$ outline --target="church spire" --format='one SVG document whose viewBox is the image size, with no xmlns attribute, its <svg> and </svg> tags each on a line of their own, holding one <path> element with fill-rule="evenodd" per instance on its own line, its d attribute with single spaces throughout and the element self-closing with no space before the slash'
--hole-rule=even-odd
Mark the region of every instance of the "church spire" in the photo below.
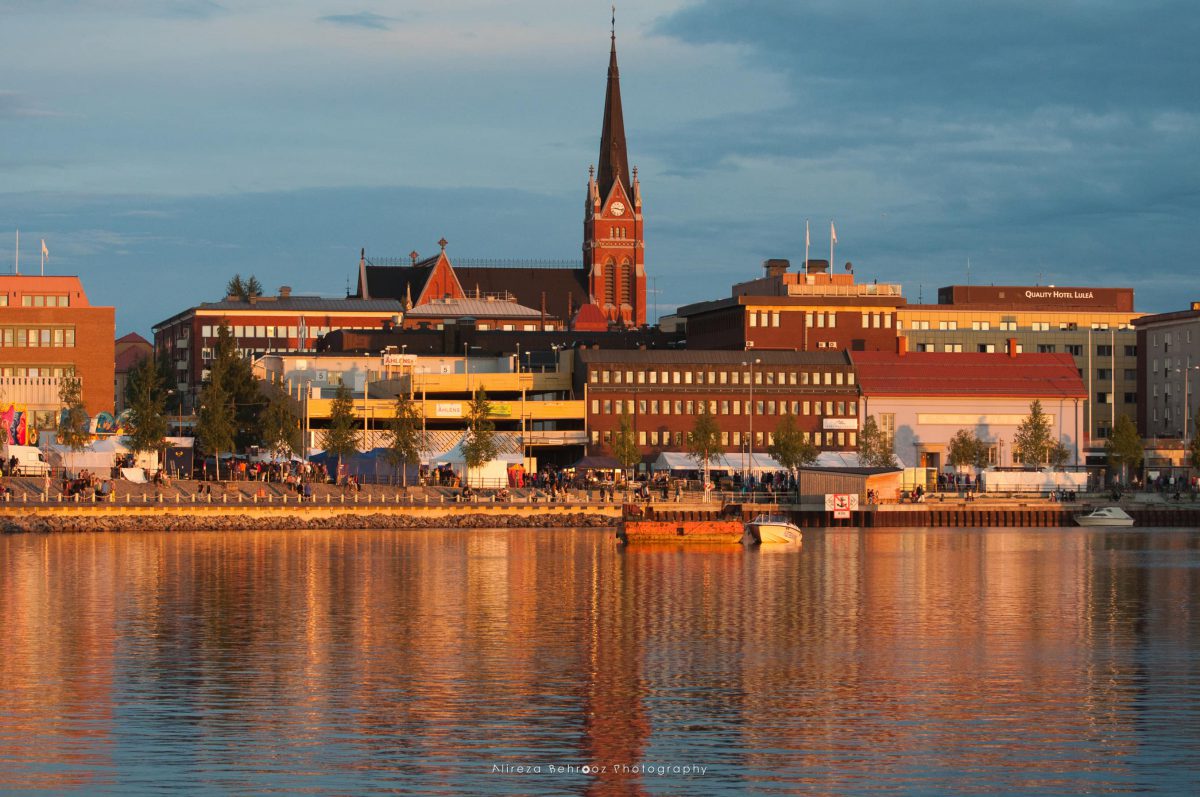
<svg viewBox="0 0 1200 797">
<path fill-rule="evenodd" d="M 611 36 L 610 60 L 600 147 L 598 175 L 598 187 L 601 198 L 606 197 L 615 182 L 620 181 L 626 190 L 630 188 L 628 160 L 620 93 L 618 66 L 615 39 L 615 9 L 614 11 L 614 25 Z"/>
</svg>

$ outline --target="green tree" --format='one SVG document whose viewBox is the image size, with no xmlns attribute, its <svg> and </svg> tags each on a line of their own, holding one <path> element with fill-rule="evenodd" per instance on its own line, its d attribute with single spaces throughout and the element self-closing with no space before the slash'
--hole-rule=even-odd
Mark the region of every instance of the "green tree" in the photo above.
<svg viewBox="0 0 1200 797">
<path fill-rule="evenodd" d="M 279 384 L 269 383 L 262 386 L 266 396 L 266 402 L 262 409 L 260 421 L 260 431 L 262 444 L 276 457 L 288 457 L 301 448 L 301 432 L 293 398 Z"/>
<path fill-rule="evenodd" d="M 352 392 L 340 379 L 331 404 L 329 426 L 321 435 L 321 445 L 327 453 L 343 459 L 355 453 L 358 448 L 360 430 L 354 414 Z"/>
<path fill-rule="evenodd" d="M 57 441 L 68 446 L 75 451 L 81 451 L 89 442 L 89 418 L 83 403 L 81 379 L 74 377 L 65 377 L 60 380 L 59 399 L 62 407 L 57 428 Z"/>
<path fill-rule="evenodd" d="M 958 430 L 948 443 L 948 464 L 955 467 L 986 467 L 988 446 L 978 438 L 973 430 L 964 428 Z"/>
<path fill-rule="evenodd" d="M 394 406 L 393 418 L 388 421 L 388 444 L 386 454 L 388 461 L 402 473 L 403 486 L 407 487 L 407 466 L 420 464 L 422 419 L 414 401 L 403 393 L 398 396 Z"/>
<path fill-rule="evenodd" d="M 793 415 L 785 415 L 778 424 L 774 433 L 774 439 L 768 450 L 771 456 L 794 475 L 796 469 L 816 462 L 820 449 L 797 427 Z"/>
<path fill-rule="evenodd" d="M 128 410 L 125 441 L 129 448 L 136 453 L 165 449 L 165 438 L 169 430 L 169 424 L 165 413 L 167 397 L 166 383 L 167 375 L 160 370 L 159 361 L 152 356 L 146 356 L 135 365 L 128 374 L 125 392 L 125 399 Z"/>
<path fill-rule="evenodd" d="M 712 415 L 702 411 L 695 418 L 692 430 L 689 432 L 686 449 L 693 460 L 702 467 L 704 484 L 706 488 L 709 481 L 709 471 L 710 463 L 718 457 L 722 449 L 720 442 L 720 433 L 716 422 Z M 708 499 L 708 490 L 704 489 L 704 501 Z"/>
<path fill-rule="evenodd" d="M 614 433 L 611 445 L 612 454 L 621 464 L 627 473 L 641 461 L 641 454 L 637 442 L 633 419 L 629 413 L 621 413 L 618 429 Z"/>
<path fill-rule="evenodd" d="M 1144 457 L 1142 440 L 1133 422 L 1128 415 L 1121 415 L 1115 423 L 1111 434 L 1104 444 L 1110 467 L 1121 470 L 1123 484 L 1128 482 L 1127 477 L 1130 470 L 1137 472 L 1141 465 Z"/>
<path fill-rule="evenodd" d="M 897 467 L 897 459 L 890 440 L 878 424 L 873 415 L 866 418 L 859 435 L 858 451 L 860 462 L 867 467 Z"/>
<path fill-rule="evenodd" d="M 1199 410 L 1193 424 L 1193 436 L 1189 446 L 1189 459 L 1192 469 L 1196 470 L 1200 470 L 1200 425 L 1200 412 Z"/>
<path fill-rule="evenodd" d="M 1013 456 L 1019 461 L 1037 466 L 1050 462 L 1055 442 L 1052 435 L 1049 417 L 1043 412 L 1040 400 L 1034 400 L 1030 406 L 1030 413 L 1020 424 L 1013 438 Z"/>
<path fill-rule="evenodd" d="M 215 476 L 220 481 L 220 456 L 222 452 L 232 452 L 234 443 L 234 432 L 235 408 L 232 394 L 227 390 L 223 374 L 211 368 L 209 377 L 202 386 L 200 396 L 201 403 L 197 415 L 196 436 L 203 450 L 213 454 L 216 471 Z"/>
<path fill-rule="evenodd" d="M 494 423 L 489 419 L 492 414 L 492 407 L 485 390 L 479 388 L 468 406 L 466 417 L 467 429 L 462 448 L 465 462 L 468 469 L 479 467 L 495 458 L 499 449 L 499 441 L 496 436 Z"/>
<path fill-rule="evenodd" d="M 244 281 L 239 273 L 229 280 L 226 287 L 226 295 L 245 301 L 253 297 L 257 297 L 262 295 L 263 291 L 262 285 L 256 277 L 252 275 Z"/>
</svg>

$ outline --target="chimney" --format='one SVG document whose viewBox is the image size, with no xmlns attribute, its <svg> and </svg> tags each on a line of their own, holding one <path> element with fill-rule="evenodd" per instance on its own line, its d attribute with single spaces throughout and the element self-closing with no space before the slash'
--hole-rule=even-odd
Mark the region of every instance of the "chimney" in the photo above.
<svg viewBox="0 0 1200 797">
<path fill-rule="evenodd" d="M 768 277 L 776 278 L 780 277 L 787 272 L 790 265 L 790 261 L 786 259 L 774 259 L 763 260 L 763 266 Z"/>
<path fill-rule="evenodd" d="M 897 354 L 902 357 L 907 355 L 907 338 L 901 335 L 897 337 Z"/>
<path fill-rule="evenodd" d="M 1008 346 L 1008 351 L 1010 358 L 1017 358 L 1017 338 L 1009 338 L 1007 342 Z"/>
<path fill-rule="evenodd" d="M 279 298 L 286 298 L 290 297 L 291 291 L 291 287 L 286 285 L 279 288 Z"/>
</svg>

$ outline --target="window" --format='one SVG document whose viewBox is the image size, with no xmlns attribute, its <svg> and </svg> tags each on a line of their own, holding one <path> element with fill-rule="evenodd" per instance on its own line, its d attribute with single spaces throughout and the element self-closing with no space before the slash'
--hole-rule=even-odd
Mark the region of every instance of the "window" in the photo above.
<svg viewBox="0 0 1200 797">
<path fill-rule="evenodd" d="M 895 413 L 880 413 L 878 421 L 878 426 L 888 446 L 892 447 L 894 443 L 895 427 Z"/>
<path fill-rule="evenodd" d="M 1017 328 L 1017 324 L 1015 318 L 1011 317 L 1006 317 L 1001 320 L 999 327 L 1001 331 L 1015 331 Z"/>
<path fill-rule="evenodd" d="M 1136 345 L 1128 345 L 1124 346 L 1124 356 L 1131 357 L 1137 357 L 1137 349 Z"/>
<path fill-rule="evenodd" d="M 986 321 L 972 321 L 972 330 L 979 331 L 985 331 L 990 330 L 990 322 Z"/>
<path fill-rule="evenodd" d="M 208 338 L 213 336 L 213 326 L 206 325 L 201 328 L 202 333 L 202 337 Z"/>
<path fill-rule="evenodd" d="M 1023 352 L 1023 344 L 1019 343 L 1015 343 L 1015 353 L 1019 354 Z M 1012 354 L 1013 353 L 1011 345 L 1012 344 L 1006 343 L 1005 348 L 1006 353 Z"/>
<path fill-rule="evenodd" d="M 1031 329 L 1034 331 L 1049 331 L 1049 322 L 1031 322 Z"/>
<path fill-rule="evenodd" d="M 773 311 L 771 314 L 771 327 L 780 327 L 780 313 L 777 311 Z"/>
<path fill-rule="evenodd" d="M 1136 373 L 1136 369 L 1123 369 L 1123 378 L 1126 380 L 1136 380 L 1137 376 Z"/>
<path fill-rule="evenodd" d="M 943 351 L 948 353 L 951 352 L 963 352 L 962 344 L 954 344 L 948 343 L 943 345 Z"/>
<path fill-rule="evenodd" d="M 980 353 L 995 353 L 995 344 L 987 343 L 989 344 L 977 344 L 977 351 Z"/>
<path fill-rule="evenodd" d="M 758 327 L 758 315 L 756 311 L 750 311 L 749 314 L 749 327 Z"/>
<path fill-rule="evenodd" d="M 638 384 L 645 384 L 646 376 L 646 372 L 638 370 L 636 377 Z"/>
<path fill-rule="evenodd" d="M 911 329 L 916 330 L 930 330 L 930 322 L 927 320 L 915 320 L 911 322 Z"/>
<path fill-rule="evenodd" d="M 1111 369 L 1105 368 L 1097 368 L 1096 371 L 1096 378 L 1099 380 L 1110 380 L 1112 377 L 1112 373 Z"/>
<path fill-rule="evenodd" d="M 1113 347 L 1107 343 L 1103 345 L 1096 345 L 1096 352 L 1097 356 L 1112 356 L 1113 352 Z"/>
<path fill-rule="evenodd" d="M 1110 403 L 1111 393 L 1105 392 L 1096 392 L 1096 403 L 1106 404 Z"/>
<path fill-rule="evenodd" d="M 603 400 L 603 414 L 612 414 L 612 404 L 611 400 Z"/>
<path fill-rule="evenodd" d="M 1124 392 L 1123 399 L 1124 403 L 1129 404 L 1136 404 L 1137 400 L 1136 393 L 1132 392 Z"/>
<path fill-rule="evenodd" d="M 1037 353 L 1056 353 L 1056 346 L 1053 344 L 1037 344 Z"/>
<path fill-rule="evenodd" d="M 643 399 L 638 401 L 638 408 L 637 410 L 639 414 L 645 414 L 647 411 L 647 401 Z"/>
<path fill-rule="evenodd" d="M 957 330 L 957 321 L 939 321 L 939 330 Z"/>
<path fill-rule="evenodd" d="M 600 411 L 600 405 L 598 399 L 593 399 L 591 405 L 591 411 L 593 415 L 598 415 Z"/>
<path fill-rule="evenodd" d="M 1064 347 L 1066 352 L 1074 356 L 1083 356 L 1083 346 L 1079 344 L 1066 344 Z"/>
</svg>

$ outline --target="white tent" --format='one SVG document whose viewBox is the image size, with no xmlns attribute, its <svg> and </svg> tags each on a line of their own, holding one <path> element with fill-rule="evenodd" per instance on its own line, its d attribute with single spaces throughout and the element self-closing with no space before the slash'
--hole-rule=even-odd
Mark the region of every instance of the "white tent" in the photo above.
<svg viewBox="0 0 1200 797">
<path fill-rule="evenodd" d="M 785 470 L 775 459 L 766 454 L 756 452 L 751 459 L 738 454 L 722 454 L 709 464 L 710 471 L 720 471 L 741 472 L 747 468 L 754 473 Z M 701 471 L 704 467 L 686 452 L 662 452 L 652 465 L 654 471 Z"/>
<path fill-rule="evenodd" d="M 131 454 L 131 450 L 117 437 L 104 438 L 93 441 L 81 451 L 74 451 L 68 446 L 57 443 L 50 435 L 43 437 L 42 448 L 47 460 L 54 468 L 64 468 L 73 473 L 86 469 L 106 476 L 116 462 L 117 456 Z M 135 457 L 135 467 L 153 470 L 158 467 L 158 452 L 143 452 Z"/>
<path fill-rule="evenodd" d="M 463 452 L 464 441 L 461 441 L 452 448 L 440 453 L 422 452 L 422 463 L 433 466 L 444 464 L 455 466 L 455 471 L 467 472 L 466 482 L 469 486 L 493 488 L 508 486 L 508 465 L 522 463 L 521 454 L 500 452 L 496 458 L 476 468 L 467 469 Z"/>
</svg>

